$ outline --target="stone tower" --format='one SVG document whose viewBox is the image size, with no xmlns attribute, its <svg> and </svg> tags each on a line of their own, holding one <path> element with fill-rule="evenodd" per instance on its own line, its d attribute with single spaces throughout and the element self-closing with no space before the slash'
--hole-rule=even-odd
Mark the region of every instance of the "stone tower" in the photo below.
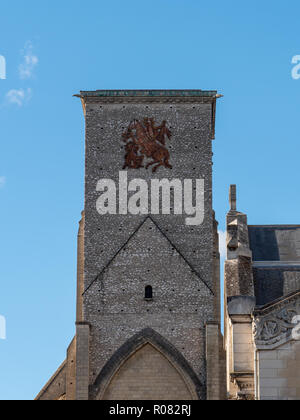
<svg viewBox="0 0 300 420">
<path fill-rule="evenodd" d="M 85 204 L 78 237 L 78 262 L 76 335 L 67 352 L 67 359 L 39 395 L 37 399 L 120 400 L 181 400 L 225 398 L 225 361 L 220 325 L 219 260 L 217 227 L 212 206 L 212 141 L 214 134 L 216 100 L 218 96 L 215 91 L 185 90 L 171 91 L 97 91 L 80 93 L 86 122 L 85 159 Z"/>
</svg>

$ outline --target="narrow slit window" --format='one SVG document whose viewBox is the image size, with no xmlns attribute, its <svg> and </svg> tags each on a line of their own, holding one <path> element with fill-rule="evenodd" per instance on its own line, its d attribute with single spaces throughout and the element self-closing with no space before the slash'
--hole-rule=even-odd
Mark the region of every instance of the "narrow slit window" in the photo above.
<svg viewBox="0 0 300 420">
<path fill-rule="evenodd" d="M 153 291 L 152 286 L 146 286 L 145 291 L 145 299 L 153 299 Z"/>
</svg>

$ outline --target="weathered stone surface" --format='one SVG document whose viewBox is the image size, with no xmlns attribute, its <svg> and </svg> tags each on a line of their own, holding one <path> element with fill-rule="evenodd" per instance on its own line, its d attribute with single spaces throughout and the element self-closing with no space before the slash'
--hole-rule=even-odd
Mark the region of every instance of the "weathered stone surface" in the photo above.
<svg viewBox="0 0 300 420">
<path fill-rule="evenodd" d="M 252 331 L 252 313 L 256 302 L 254 294 L 254 289 L 252 269 L 252 254 L 250 250 L 249 243 L 247 220 L 247 215 L 237 211 L 236 202 L 236 186 L 232 185 L 230 188 L 230 210 L 227 215 L 227 259 L 225 263 L 224 277 L 225 285 L 225 346 L 227 353 L 227 390 L 230 399 L 242 399 L 251 400 L 255 398 L 254 391 L 254 347 Z"/>
<path fill-rule="evenodd" d="M 37 400 L 44 401 L 62 400 L 65 399 L 66 391 L 66 360 L 63 363 L 47 383 L 42 389 L 35 399 Z"/>
<path fill-rule="evenodd" d="M 213 297 L 210 291 L 163 234 L 159 230 L 149 217 L 126 245 L 126 249 L 119 253 L 109 267 L 93 283 L 89 290 L 89 297 L 85 304 L 85 310 L 92 326 L 91 355 L 91 372 L 98 373 L 107 361 L 127 339 L 145 328 L 150 327 L 165 337 L 179 349 L 195 370 L 201 376 L 201 380 L 205 383 L 205 365 L 204 346 L 205 322 L 213 319 Z M 149 284 L 153 289 L 153 301 L 145 301 L 145 288 Z M 156 249 L 160 249 L 160 259 L 165 263 L 161 265 L 155 264 L 155 257 Z M 128 261 L 132 261 L 132 268 L 128 271 Z M 147 242 L 143 241 L 147 234 Z"/>
<path fill-rule="evenodd" d="M 226 395 L 226 377 L 225 356 L 225 352 L 223 346 L 223 338 L 220 332 L 220 328 L 218 323 L 207 323 L 206 328 L 206 354 L 207 376 L 207 400 L 225 400 L 227 396 Z"/>
<path fill-rule="evenodd" d="M 228 312 L 229 315 L 247 315 L 245 314 L 251 315 L 255 307 L 255 297 L 253 296 L 233 296 L 228 298 L 227 302 Z"/>
<path fill-rule="evenodd" d="M 252 272 L 252 268 L 251 259 L 243 256 L 239 256 L 235 259 L 227 260 L 225 262 L 225 280 L 227 297 L 238 296 L 254 296 L 254 288 Z"/>
<path fill-rule="evenodd" d="M 291 341 L 273 350 L 259 350 L 258 353 L 259 382 L 258 391 L 258 397 L 262 400 L 266 400 L 273 396 L 277 400 L 300 400 L 300 341 Z"/>
<path fill-rule="evenodd" d="M 90 354 L 90 387 L 93 394 L 93 385 L 100 372 L 122 345 L 146 328 L 150 328 L 163 337 L 180 352 L 206 389 L 205 322 L 214 321 L 218 315 L 214 292 L 220 287 L 215 262 L 217 257 L 215 253 L 214 220 L 212 206 L 212 155 L 211 140 L 213 136 L 214 106 L 215 99 L 199 97 L 195 102 L 191 97 L 170 97 L 160 101 L 157 97 L 151 100 L 128 98 L 102 98 L 87 95 L 84 99 L 86 118 L 86 177 L 85 200 L 85 247 L 84 268 L 85 290 L 83 296 L 84 317 L 91 325 Z M 153 179 L 204 179 L 205 186 L 204 201 L 204 222 L 198 226 L 186 226 L 185 221 L 186 215 L 161 215 L 139 216 L 118 214 L 101 216 L 97 213 L 96 204 L 99 193 L 95 190 L 99 178 L 113 179 L 118 186 L 119 173 L 124 163 L 124 144 L 121 136 L 134 119 L 141 121 L 146 117 L 153 118 L 159 124 L 165 119 L 173 137 L 168 144 L 172 169 L 160 167 L 155 174 L 143 168 L 128 170 L 128 181 L 139 178 L 149 182 Z M 149 301 L 145 299 L 145 286 L 153 286 L 153 299 Z M 110 396 L 116 391 L 111 390 Z"/>
<path fill-rule="evenodd" d="M 112 382 L 108 387 L 103 397 L 104 400 L 110 400 L 131 399 L 133 394 L 136 400 L 160 400 L 164 399 L 169 400 L 192 400 L 192 395 L 184 381 L 176 369 L 163 354 L 158 351 L 150 344 L 146 344 L 132 356 L 124 364 L 119 370 Z"/>
<path fill-rule="evenodd" d="M 212 252 L 212 211 L 211 204 L 212 194 L 211 177 L 212 167 L 211 163 L 212 153 L 211 147 L 212 125 L 212 104 L 175 104 L 171 102 L 167 104 L 110 104 L 90 103 L 86 105 L 86 177 L 85 200 L 85 289 L 110 261 L 113 257 L 135 231 L 143 220 L 143 216 L 121 215 L 114 215 L 100 216 L 96 210 L 96 202 L 99 194 L 96 190 L 97 181 L 101 178 L 109 178 L 118 183 L 119 171 L 123 168 L 124 158 L 124 144 L 122 140 L 122 134 L 133 119 L 141 120 L 145 117 L 152 117 L 159 122 L 165 119 L 173 134 L 169 147 L 173 169 L 160 168 L 155 175 L 149 170 L 141 169 L 128 171 L 128 181 L 138 177 L 148 182 L 153 178 L 205 179 L 205 220 L 203 225 L 187 227 L 185 223 L 185 215 L 158 215 L 152 216 L 163 231 L 167 233 L 171 241 L 208 283 L 212 284 L 212 268 L 210 263 Z"/>
<path fill-rule="evenodd" d="M 188 91 L 97 91 L 81 92 L 86 124 L 85 163 L 85 206 L 78 237 L 77 317 L 76 352 L 69 348 L 66 381 L 73 381 L 75 375 L 76 389 L 68 382 L 67 400 L 75 397 L 79 400 L 94 399 L 141 399 L 206 399 L 207 376 L 210 381 L 210 396 L 213 392 L 212 387 L 217 384 L 214 398 L 225 398 L 225 356 L 219 324 L 211 343 L 216 343 L 216 348 L 206 342 L 206 323 L 220 321 L 220 287 L 217 225 L 212 208 L 212 141 L 214 134 L 216 92 Z M 192 227 L 186 224 L 187 214 L 151 214 L 147 215 L 117 214 L 99 215 L 96 204 L 100 194 L 96 189 L 99 179 L 109 179 L 115 181 L 119 195 L 119 172 L 123 170 L 125 151 L 122 136 L 133 120 L 144 121 L 153 117 L 156 124 L 166 123 L 172 134 L 168 147 L 172 169 L 163 164 L 155 173 L 142 167 L 135 161 L 135 169 L 127 168 L 128 183 L 137 178 L 149 183 L 154 179 L 204 180 L 204 222 Z M 153 298 L 145 298 L 145 291 L 151 285 Z M 207 355 L 209 355 L 211 377 L 207 370 Z M 75 373 L 71 362 L 77 363 Z"/>
</svg>

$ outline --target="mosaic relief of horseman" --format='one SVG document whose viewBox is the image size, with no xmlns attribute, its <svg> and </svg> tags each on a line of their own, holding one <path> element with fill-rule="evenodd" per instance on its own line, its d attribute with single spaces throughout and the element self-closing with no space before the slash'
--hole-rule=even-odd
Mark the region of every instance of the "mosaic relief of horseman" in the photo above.
<svg viewBox="0 0 300 420">
<path fill-rule="evenodd" d="M 155 173 L 160 166 L 171 169 L 173 169 L 169 162 L 170 156 L 168 149 L 165 147 L 166 139 L 170 140 L 172 135 L 170 130 L 167 127 L 166 121 L 163 121 L 160 126 L 156 126 L 153 118 L 144 118 L 142 123 L 137 120 L 133 120 L 126 131 L 123 135 L 123 141 L 126 142 L 126 152 L 124 169 L 127 167 L 137 169 L 143 167 L 142 164 L 144 157 L 153 159 L 145 167 L 147 170 L 150 166 L 155 165 L 151 171 Z"/>
<path fill-rule="evenodd" d="M 142 162 L 143 164 L 144 156 L 142 155 L 138 155 L 139 147 L 139 146 L 133 142 L 130 142 L 126 144 L 125 148 L 126 152 L 125 159 L 125 165 L 123 166 L 123 170 L 127 168 L 134 168 L 136 169 L 144 167 L 143 166 Z"/>
</svg>

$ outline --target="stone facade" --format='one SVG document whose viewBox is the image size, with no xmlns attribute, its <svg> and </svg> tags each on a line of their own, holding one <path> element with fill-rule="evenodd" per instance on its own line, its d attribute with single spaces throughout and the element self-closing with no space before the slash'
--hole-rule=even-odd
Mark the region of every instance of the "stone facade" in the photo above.
<svg viewBox="0 0 300 420">
<path fill-rule="evenodd" d="M 225 263 L 225 347 L 227 355 L 227 390 L 229 399 L 286 400 L 300 400 L 299 361 L 299 344 L 300 336 L 298 323 L 300 319 L 300 303 L 298 277 L 300 267 L 299 240 L 299 226 L 248 226 L 246 215 L 236 211 L 236 186 L 231 186 L 230 198 L 231 208 L 227 217 L 227 259 Z"/>
<path fill-rule="evenodd" d="M 258 399 L 265 400 L 300 400 L 300 341 L 291 341 L 276 348 L 276 349 L 267 351 L 265 350 L 258 350 L 257 362 L 258 380 Z"/>
<path fill-rule="evenodd" d="M 78 237 L 77 318 L 75 348 L 75 390 L 69 391 L 66 399 L 140 399 L 143 394 L 143 399 L 225 399 L 225 359 L 220 328 L 220 287 L 217 225 L 212 207 L 212 142 L 214 131 L 216 92 L 190 91 L 96 91 L 80 93 L 86 121 L 86 135 L 85 206 Z M 117 186 L 117 197 L 120 193 L 119 181 L 120 171 L 124 170 L 125 145 L 121 137 L 133 121 L 144 121 L 153 118 L 156 124 L 166 123 L 173 136 L 167 145 L 172 169 L 163 165 L 154 173 L 151 168 L 131 168 L 126 170 L 128 182 L 138 178 L 150 186 L 152 179 L 204 180 L 204 194 L 203 198 L 204 220 L 200 225 L 186 225 L 186 214 L 164 214 L 112 214 L 100 215 L 96 208 L 99 195 L 97 188 L 99 179 L 113 180 Z M 145 289 L 151 286 L 152 298 L 145 297 Z M 171 189 L 171 203 L 176 192 Z M 42 391 L 38 399 L 46 398 Z"/>
<path fill-rule="evenodd" d="M 163 354 L 155 349 L 151 344 L 148 343 L 140 349 L 135 352 L 133 356 L 126 361 L 115 375 L 103 396 L 103 400 L 130 400 L 133 394 L 136 400 L 157 400 L 164 399 L 168 400 L 172 399 L 177 400 L 191 400 L 193 397 L 182 377 L 174 367 Z"/>
<path fill-rule="evenodd" d="M 78 234 L 76 334 L 67 351 L 67 358 L 38 396 L 37 400 L 225 400 L 277 400 L 300 399 L 300 225 L 248 226 L 247 215 L 237 210 L 236 185 L 230 186 L 230 209 L 227 215 L 227 256 L 224 273 L 224 340 L 220 329 L 220 264 L 218 226 L 212 206 L 212 141 L 214 134 L 216 92 L 190 91 L 97 91 L 80 93 L 86 124 L 85 202 Z M 175 180 L 184 185 L 184 180 L 203 180 L 203 222 L 192 226 L 186 222 L 187 214 L 178 212 L 174 198 L 178 192 Z M 171 211 L 152 211 L 153 194 L 149 192 L 153 181 L 158 182 L 164 180 L 174 184 L 170 191 Z M 98 201 L 100 194 L 99 180 L 106 180 L 115 194 L 110 213 L 99 209 Z M 134 192 L 141 197 L 135 203 L 135 212 L 129 212 L 124 194 L 124 172 L 126 176 L 126 194 L 128 183 L 135 183 L 140 189 Z M 146 158 L 152 158 L 157 166 L 146 167 Z M 149 187 L 147 198 L 142 199 L 141 190 Z"/>
</svg>

